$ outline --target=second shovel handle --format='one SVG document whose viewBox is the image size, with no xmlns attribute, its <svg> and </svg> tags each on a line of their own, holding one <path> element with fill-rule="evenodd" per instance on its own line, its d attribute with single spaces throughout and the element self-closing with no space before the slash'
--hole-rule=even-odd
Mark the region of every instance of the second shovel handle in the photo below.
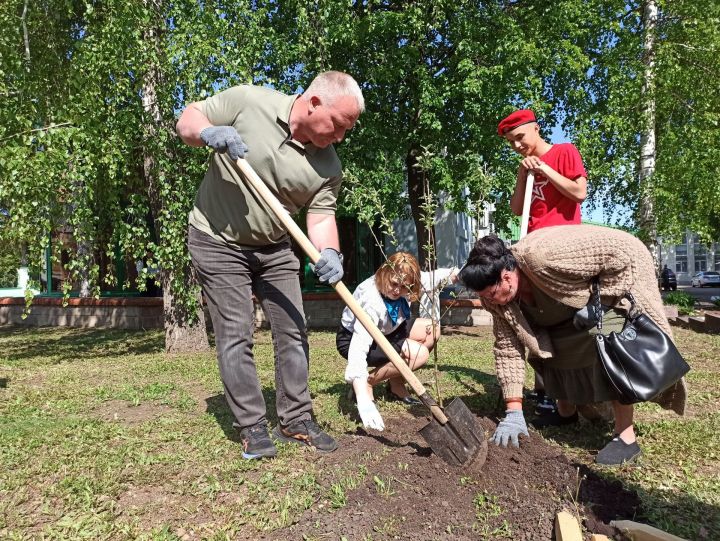
<svg viewBox="0 0 720 541">
<path fill-rule="evenodd" d="M 523 204 L 522 219 L 521 218 L 520 240 L 527 234 L 529 225 L 530 207 L 531 206 L 532 194 L 534 183 L 534 173 L 530 170 L 527 175 L 526 182 Z"/>
</svg>

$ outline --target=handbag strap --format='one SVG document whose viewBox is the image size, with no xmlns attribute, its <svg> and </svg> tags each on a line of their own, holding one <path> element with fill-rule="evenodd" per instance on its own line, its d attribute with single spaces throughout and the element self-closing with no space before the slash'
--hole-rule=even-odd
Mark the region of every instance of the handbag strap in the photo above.
<svg viewBox="0 0 720 541">
<path fill-rule="evenodd" d="M 595 277 L 592 282 L 591 287 L 592 294 L 591 297 L 592 303 L 597 319 L 597 327 L 598 331 L 602 331 L 603 318 L 603 314 L 599 291 L 599 277 Z"/>
<path fill-rule="evenodd" d="M 599 286 L 599 277 L 597 276 L 592 280 L 591 287 L 592 294 L 591 296 L 592 304 L 596 312 L 597 320 L 597 327 L 598 331 L 602 331 L 603 315 L 604 311 L 603 311 L 600 297 Z M 627 291 L 624 295 L 630 302 L 631 305 L 627 313 L 627 319 L 631 321 L 638 315 L 636 308 L 637 308 L 635 299 L 631 292 Z"/>
<path fill-rule="evenodd" d="M 634 296 L 628 291 L 624 296 L 630 301 L 631 305 L 627 316 L 629 320 L 634 320 L 639 314 L 636 304 Z"/>
</svg>

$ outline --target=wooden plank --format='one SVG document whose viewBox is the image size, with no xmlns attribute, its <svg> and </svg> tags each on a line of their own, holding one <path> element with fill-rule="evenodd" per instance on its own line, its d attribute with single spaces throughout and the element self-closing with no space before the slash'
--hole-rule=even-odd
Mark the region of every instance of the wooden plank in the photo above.
<svg viewBox="0 0 720 541">
<path fill-rule="evenodd" d="M 622 520 L 618 521 L 613 521 L 609 524 L 617 528 L 631 537 L 635 541 L 686 541 L 686 540 L 648 525 L 628 520 Z"/>
<path fill-rule="evenodd" d="M 602 534 L 593 534 L 590 541 L 610 541 L 610 539 L 606 536 Z"/>
<path fill-rule="evenodd" d="M 574 515 L 566 511 L 561 511 L 557 513 L 555 523 L 555 537 L 556 541 L 583 541 L 583 538 L 580 526 Z"/>
</svg>

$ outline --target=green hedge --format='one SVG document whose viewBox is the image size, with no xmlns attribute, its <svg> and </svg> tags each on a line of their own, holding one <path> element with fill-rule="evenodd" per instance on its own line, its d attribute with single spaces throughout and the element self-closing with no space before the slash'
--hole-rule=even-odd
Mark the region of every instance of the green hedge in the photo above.
<svg viewBox="0 0 720 541">
<path fill-rule="evenodd" d="M 686 315 L 692 313 L 696 302 L 696 298 L 686 292 L 678 291 L 673 291 L 664 296 L 663 302 L 667 305 L 676 305 L 680 314 Z"/>
</svg>

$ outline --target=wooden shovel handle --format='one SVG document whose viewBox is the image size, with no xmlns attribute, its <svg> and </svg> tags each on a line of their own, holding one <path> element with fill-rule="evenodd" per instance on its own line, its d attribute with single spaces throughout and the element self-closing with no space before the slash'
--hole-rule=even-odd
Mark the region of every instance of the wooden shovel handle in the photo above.
<svg viewBox="0 0 720 541">
<path fill-rule="evenodd" d="M 409 367 L 395 350 L 384 335 L 355 299 L 342 280 L 332 285 L 341 298 L 372 337 L 395 367 L 420 398 L 428 392 Z M 238 159 L 236 163 L 246 180 L 265 203 L 269 206 L 288 232 L 300 246 L 314 264 L 319 260 L 320 254 L 301 229 L 250 165 L 245 159 Z M 439 422 L 444 425 L 448 420 L 438 405 L 430 407 L 432 413 Z"/>
<path fill-rule="evenodd" d="M 530 206 L 531 206 L 532 192 L 534 184 L 534 173 L 530 170 L 527 174 L 525 191 L 524 195 L 520 234 L 520 240 L 527 234 L 529 224 Z"/>
</svg>

